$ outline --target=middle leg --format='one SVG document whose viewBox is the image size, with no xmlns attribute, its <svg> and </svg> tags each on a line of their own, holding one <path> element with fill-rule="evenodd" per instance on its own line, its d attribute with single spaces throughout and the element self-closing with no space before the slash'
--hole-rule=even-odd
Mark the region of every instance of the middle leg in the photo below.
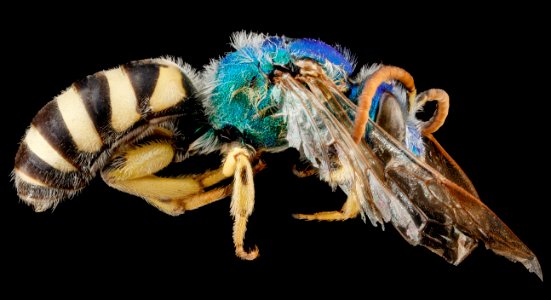
<svg viewBox="0 0 551 300">
<path fill-rule="evenodd" d="M 234 220 L 233 229 L 233 238 L 236 255 L 242 259 L 247 260 L 254 260 L 259 254 L 258 247 L 254 246 L 252 250 L 246 251 L 244 248 L 244 240 L 247 227 L 248 217 L 252 214 L 254 207 L 254 192 L 253 169 L 251 165 L 251 153 L 246 149 L 239 146 L 235 146 L 228 151 L 223 167 L 223 173 L 227 176 L 234 175 L 233 192 L 231 201 L 230 212 Z"/>
</svg>

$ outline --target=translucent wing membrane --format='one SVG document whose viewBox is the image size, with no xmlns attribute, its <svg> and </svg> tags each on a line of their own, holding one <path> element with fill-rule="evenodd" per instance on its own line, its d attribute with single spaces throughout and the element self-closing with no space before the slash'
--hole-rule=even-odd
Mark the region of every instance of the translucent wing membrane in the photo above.
<svg viewBox="0 0 551 300">
<path fill-rule="evenodd" d="M 345 110 L 341 108 L 339 111 L 340 115 L 335 115 L 328 106 L 339 103 L 335 101 L 328 102 L 327 98 L 330 94 L 324 93 L 325 86 L 320 84 L 315 79 L 306 77 L 311 90 L 290 76 L 283 76 L 279 85 L 284 100 L 282 110 L 287 120 L 287 138 L 290 147 L 298 149 L 319 171 L 320 177 L 334 187 L 339 187 L 350 197 L 355 197 L 362 207 L 362 217 L 367 216 L 374 226 L 378 223 L 383 224 L 390 220 L 390 213 L 386 191 L 376 197 L 372 195 L 371 182 L 382 176 L 371 174 L 377 171 L 382 172 L 383 168 L 379 166 L 370 166 L 375 160 L 369 161 L 358 145 L 354 143 L 346 125 L 336 116 L 347 119 Z"/>
<path fill-rule="evenodd" d="M 350 197 L 354 197 L 360 204 L 363 218 L 368 217 L 372 224 L 390 222 L 410 244 L 424 246 L 454 264 L 459 264 L 482 241 L 487 248 L 516 262 L 520 262 L 530 271 L 542 278 L 541 268 L 536 257 L 496 215 L 478 199 L 478 194 L 470 181 L 453 160 L 430 134 L 423 137 L 426 148 L 424 157 L 418 158 L 398 141 L 373 121 L 368 119 L 366 139 L 357 144 L 352 140 L 353 123 L 351 119 L 355 118 L 356 105 L 340 92 L 331 80 L 324 78 L 304 77 L 297 80 L 289 76 L 283 76 L 277 85 L 284 99 L 282 109 L 287 121 L 287 138 L 290 147 L 298 149 L 319 171 L 321 179 L 330 183 L 334 188 L 338 186 Z"/>
<path fill-rule="evenodd" d="M 437 166 L 433 168 L 416 157 L 376 124 L 369 119 L 369 124 L 373 127 L 369 134 L 369 139 L 385 165 L 385 181 L 393 192 L 404 202 L 409 202 L 410 206 L 409 212 L 422 220 L 413 240 L 404 235 L 409 242 L 415 245 L 420 244 L 440 255 L 452 264 L 459 264 L 476 246 L 478 241 L 482 241 L 486 247 L 498 254 L 522 263 L 529 271 L 534 272 L 541 278 L 541 268 L 535 256 L 505 224 L 486 206 L 479 200 L 473 187 L 464 174 L 452 164 L 450 168 L 447 164 L 451 164 L 452 160 L 444 159 L 447 155 L 428 152 L 430 163 Z M 431 151 L 437 151 L 439 146 L 430 135 L 425 141 L 432 147 Z M 395 227 L 404 234 L 403 229 L 393 220 Z M 438 169 L 444 170 L 444 174 L 454 177 L 447 179 Z"/>
<path fill-rule="evenodd" d="M 424 137 L 423 141 L 425 146 L 425 152 L 424 161 L 429 165 L 448 179 L 452 181 L 467 191 L 475 197 L 479 198 L 477 191 L 470 180 L 457 164 L 443 148 L 434 137 L 431 133 Z"/>
</svg>

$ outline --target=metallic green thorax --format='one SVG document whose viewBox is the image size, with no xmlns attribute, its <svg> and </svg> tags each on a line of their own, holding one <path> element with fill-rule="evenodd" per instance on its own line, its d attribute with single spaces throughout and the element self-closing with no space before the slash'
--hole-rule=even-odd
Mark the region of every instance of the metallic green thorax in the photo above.
<svg viewBox="0 0 551 300">
<path fill-rule="evenodd" d="M 209 100 L 210 111 L 210 121 L 213 127 L 218 130 L 228 127 L 234 127 L 239 131 L 245 142 L 259 148 L 271 148 L 283 146 L 287 143 L 285 138 L 286 132 L 284 118 L 278 113 L 282 99 L 279 88 L 272 82 L 274 69 L 278 67 L 289 67 L 296 60 L 305 58 L 314 60 L 323 65 L 327 63 L 338 66 L 347 71 L 352 71 L 352 65 L 335 49 L 320 41 L 309 39 L 289 39 L 282 37 L 266 37 L 265 39 L 247 41 L 237 48 L 237 50 L 226 55 L 214 67 L 211 82 L 213 90 Z"/>
<path fill-rule="evenodd" d="M 242 133 L 245 140 L 253 145 L 263 147 L 278 147 L 285 143 L 284 138 L 284 119 L 280 116 L 270 116 L 271 109 L 278 106 L 279 97 L 271 97 L 275 86 L 270 83 L 269 75 L 273 70 L 275 64 L 287 65 L 291 59 L 288 53 L 274 46 L 271 52 L 265 47 L 260 48 L 246 47 L 225 56 L 220 62 L 216 75 L 216 84 L 211 99 L 211 104 L 215 112 L 211 116 L 211 122 L 215 128 L 219 129 L 228 126 L 236 127 Z"/>
</svg>

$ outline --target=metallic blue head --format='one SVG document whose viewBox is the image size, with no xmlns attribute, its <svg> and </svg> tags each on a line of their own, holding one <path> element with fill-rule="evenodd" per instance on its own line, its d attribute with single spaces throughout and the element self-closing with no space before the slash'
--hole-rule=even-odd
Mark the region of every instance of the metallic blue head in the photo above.
<svg viewBox="0 0 551 300">
<path fill-rule="evenodd" d="M 310 39 L 306 38 L 307 39 L 298 39 L 291 42 L 288 47 L 289 52 L 294 56 L 300 58 L 309 58 L 316 61 L 322 65 L 328 62 L 340 67 L 349 75 L 353 72 L 354 66 L 351 59 L 336 49 L 319 40 Z"/>
<path fill-rule="evenodd" d="M 215 129 L 234 127 L 246 142 L 260 148 L 273 148 L 285 145 L 285 126 L 283 118 L 277 114 L 282 99 L 278 96 L 272 80 L 274 71 L 280 69 L 292 70 L 296 68 L 294 62 L 306 59 L 315 61 L 325 69 L 328 76 L 335 81 L 341 80 L 351 74 L 354 68 L 352 61 L 336 49 L 320 41 L 311 39 L 291 39 L 284 37 L 267 36 L 256 34 L 237 33 L 233 37 L 233 47 L 237 50 L 229 53 L 218 61 L 211 64 L 205 76 L 212 91 L 209 101 L 211 123 Z"/>
</svg>

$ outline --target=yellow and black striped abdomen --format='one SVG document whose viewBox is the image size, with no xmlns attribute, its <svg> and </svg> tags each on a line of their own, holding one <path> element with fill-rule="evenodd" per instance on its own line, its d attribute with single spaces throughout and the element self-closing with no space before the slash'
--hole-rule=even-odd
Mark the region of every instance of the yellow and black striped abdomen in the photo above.
<svg viewBox="0 0 551 300">
<path fill-rule="evenodd" d="M 186 107 L 185 102 L 195 93 L 194 86 L 184 68 L 169 60 L 161 59 L 153 59 L 130 63 L 114 69 L 99 72 L 73 84 L 53 100 L 44 106 L 34 118 L 23 139 L 15 159 L 14 178 L 19 197 L 28 203 L 33 205 L 37 211 L 45 210 L 63 199 L 71 196 L 86 186 L 96 173 L 104 167 L 115 148 L 145 135 L 152 124 L 159 125 L 173 122 L 183 114 Z"/>
</svg>

